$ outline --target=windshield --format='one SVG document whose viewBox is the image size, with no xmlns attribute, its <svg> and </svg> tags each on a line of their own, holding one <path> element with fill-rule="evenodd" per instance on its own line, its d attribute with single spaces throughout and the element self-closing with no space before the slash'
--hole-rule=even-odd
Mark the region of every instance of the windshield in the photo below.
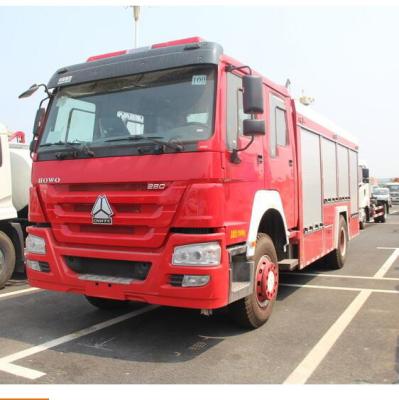
<svg viewBox="0 0 399 400">
<path fill-rule="evenodd" d="M 373 194 L 376 195 L 387 195 L 389 194 L 389 190 L 385 188 L 377 188 L 373 189 Z"/>
<path fill-rule="evenodd" d="M 399 184 L 397 185 L 390 185 L 388 186 L 389 190 L 389 191 L 394 192 L 399 192 Z"/>
<path fill-rule="evenodd" d="M 157 143 L 191 143 L 209 138 L 213 131 L 213 118 L 215 83 L 214 78 L 215 68 L 210 66 L 193 66 L 99 81 L 61 88 L 53 101 L 45 129 L 39 147 L 39 154 L 66 147 L 65 143 L 86 144 L 96 153 L 96 148 L 103 148 L 102 155 L 113 155 L 112 147 L 135 147 Z M 173 150 L 173 146 L 168 146 L 169 150 Z"/>
</svg>

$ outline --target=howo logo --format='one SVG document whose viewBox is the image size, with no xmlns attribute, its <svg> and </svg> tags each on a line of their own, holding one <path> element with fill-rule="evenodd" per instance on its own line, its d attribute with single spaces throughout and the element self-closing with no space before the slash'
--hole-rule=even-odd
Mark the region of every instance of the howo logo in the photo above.
<svg viewBox="0 0 399 400">
<path fill-rule="evenodd" d="M 106 196 L 104 195 L 99 195 L 96 200 L 93 207 L 91 212 L 92 218 L 92 224 L 112 224 L 112 217 L 114 214 L 112 209 Z"/>
<path fill-rule="evenodd" d="M 45 177 L 41 178 L 38 178 L 38 183 L 41 184 L 59 183 L 61 182 L 61 179 L 58 177 Z"/>
</svg>

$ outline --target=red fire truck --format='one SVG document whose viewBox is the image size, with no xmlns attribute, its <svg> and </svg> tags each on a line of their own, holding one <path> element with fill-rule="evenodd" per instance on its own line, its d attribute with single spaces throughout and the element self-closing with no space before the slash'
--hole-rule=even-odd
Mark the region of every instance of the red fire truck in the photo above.
<svg viewBox="0 0 399 400">
<path fill-rule="evenodd" d="M 39 86 L 44 86 L 48 101 L 46 109 L 40 107 L 37 113 L 32 144 L 33 168 L 29 215 L 31 223 L 27 244 L 28 274 L 30 285 L 41 288 L 83 294 L 95 307 L 106 308 L 123 306 L 130 301 L 199 309 L 206 313 L 226 305 L 237 322 L 249 327 L 258 327 L 268 319 L 277 295 L 280 271 L 300 269 L 325 256 L 331 268 L 341 268 L 344 264 L 348 243 L 359 231 L 357 144 L 346 132 L 292 99 L 287 89 L 270 81 L 240 62 L 224 54 L 221 46 L 195 37 L 133 50 L 117 52 L 91 57 L 84 63 L 59 69 L 47 85 L 34 85 L 20 97 L 30 96 Z"/>
</svg>

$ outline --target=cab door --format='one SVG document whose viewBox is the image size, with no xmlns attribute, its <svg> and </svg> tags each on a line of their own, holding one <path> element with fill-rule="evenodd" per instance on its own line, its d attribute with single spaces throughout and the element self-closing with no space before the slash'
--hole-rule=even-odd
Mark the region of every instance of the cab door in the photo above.
<svg viewBox="0 0 399 400">
<path fill-rule="evenodd" d="M 265 172 L 265 186 L 269 189 L 278 191 L 280 194 L 287 222 L 287 227 L 290 228 L 297 226 L 298 212 L 298 203 L 297 188 L 295 183 L 296 169 L 295 146 L 294 131 L 292 115 L 292 109 L 290 100 L 274 92 L 267 90 L 266 94 L 269 104 L 269 128 L 267 131 L 267 147 L 266 151 L 268 163 Z"/>
<path fill-rule="evenodd" d="M 225 206 L 226 220 L 234 221 L 234 225 L 239 229 L 242 228 L 242 232 L 247 230 L 252 211 L 252 207 L 254 196 L 257 190 L 263 189 L 264 183 L 264 167 L 263 142 L 264 136 L 260 135 L 255 136 L 251 145 L 245 150 L 237 153 L 237 159 L 232 159 L 232 153 L 233 149 L 241 149 L 247 146 L 252 138 L 243 135 L 243 121 L 252 117 L 243 111 L 243 100 L 242 77 L 236 73 L 227 72 L 225 76 L 226 79 L 225 84 L 225 150 L 224 154 L 226 199 Z"/>
</svg>

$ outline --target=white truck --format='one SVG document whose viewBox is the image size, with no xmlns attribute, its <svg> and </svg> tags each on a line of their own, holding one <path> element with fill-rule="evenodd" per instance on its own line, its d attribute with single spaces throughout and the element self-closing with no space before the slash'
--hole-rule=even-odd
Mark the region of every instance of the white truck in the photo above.
<svg viewBox="0 0 399 400">
<path fill-rule="evenodd" d="M 369 182 L 369 170 L 364 162 L 359 162 L 359 179 L 360 177 L 359 186 L 359 217 L 360 229 L 365 229 L 365 223 L 372 221 L 385 223 L 385 207 L 383 202 L 379 201 L 373 197 L 371 184 Z"/>
<path fill-rule="evenodd" d="M 28 208 L 31 166 L 31 160 L 28 145 L 24 144 L 23 133 L 21 132 L 14 133 L 9 131 L 4 124 L 0 123 L 0 288 L 2 288 L 10 278 L 14 272 L 24 272 L 24 246 L 25 234 L 28 218 Z M 20 138 L 18 143 L 12 143 L 11 140 Z"/>
<path fill-rule="evenodd" d="M 391 199 L 393 204 L 399 204 L 399 182 L 388 182 L 383 184 L 383 186 L 389 189 Z"/>
</svg>

